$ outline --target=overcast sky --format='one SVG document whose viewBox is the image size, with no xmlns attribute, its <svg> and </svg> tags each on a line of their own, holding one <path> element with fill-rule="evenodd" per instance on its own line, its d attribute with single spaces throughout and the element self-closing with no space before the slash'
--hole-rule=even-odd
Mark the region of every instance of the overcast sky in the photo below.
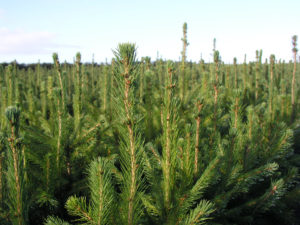
<svg viewBox="0 0 300 225">
<path fill-rule="evenodd" d="M 205 0 L 147 0 L 52 0 L 0 0 L 0 62 L 10 62 L 15 59 L 21 63 L 52 62 L 52 53 L 57 52 L 61 61 L 67 60 L 71 62 L 78 51 L 82 53 L 82 61 L 91 63 L 93 54 L 96 62 L 110 61 L 113 56 L 112 51 L 120 42 L 134 42 L 138 47 L 138 56 L 149 56 L 154 60 L 158 56 L 164 59 L 178 60 L 182 47 L 182 26 L 185 21 L 188 25 L 188 39 L 187 60 L 198 61 L 201 57 L 207 62 L 212 60 L 213 38 L 217 40 L 216 46 L 225 62 L 232 62 L 233 58 L 237 56 L 238 62 L 242 62 L 246 53 L 248 60 L 255 60 L 255 50 L 263 49 L 263 57 L 269 58 L 270 54 L 275 54 L 277 59 L 292 60 L 291 43 L 291 36 L 300 34 L 300 0 Z"/>
</svg>

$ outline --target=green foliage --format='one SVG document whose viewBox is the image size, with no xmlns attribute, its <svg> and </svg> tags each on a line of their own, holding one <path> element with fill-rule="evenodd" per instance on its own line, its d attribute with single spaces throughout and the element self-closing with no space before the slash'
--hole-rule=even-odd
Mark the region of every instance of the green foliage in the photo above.
<svg viewBox="0 0 300 225">
<path fill-rule="evenodd" d="M 48 217 L 45 223 L 45 225 L 69 225 L 69 223 L 61 220 L 61 219 L 54 217 Z"/>
<path fill-rule="evenodd" d="M 112 170 L 113 166 L 109 160 L 107 159 L 98 158 L 98 159 L 92 162 L 90 166 L 88 171 L 89 177 L 89 188 L 91 193 L 90 200 L 90 204 L 87 205 L 86 199 L 83 197 L 78 198 L 78 197 L 73 196 L 68 199 L 66 203 L 66 208 L 70 215 L 74 216 L 79 217 L 78 221 L 86 222 L 83 224 L 111 224 L 111 217 L 113 214 L 115 205 L 114 192 L 111 179 L 112 179 Z"/>
<path fill-rule="evenodd" d="M 214 211 L 213 204 L 207 201 L 203 200 L 202 199 L 198 205 L 188 216 L 183 222 L 182 224 L 187 225 L 201 224 L 205 224 L 209 217 L 206 217 L 209 215 Z"/>
<path fill-rule="evenodd" d="M 299 205 L 299 109 L 299 73 L 296 52 L 297 37 L 292 39 L 294 62 L 286 63 L 272 56 L 262 64 L 262 51 L 257 51 L 255 61 L 239 64 L 235 57 L 232 64 L 224 64 L 215 43 L 211 63 L 206 63 L 203 59 L 198 63 L 186 61 L 187 35 L 187 24 L 184 23 L 182 59 L 179 63 L 161 60 L 151 61 L 150 57 L 143 57 L 139 63 L 135 45 L 130 43 L 119 44 L 114 52 L 115 58 L 111 63 L 100 64 L 82 64 L 80 52 L 76 54 L 74 64 L 60 63 L 57 53 L 53 53 L 53 66 L 38 64 L 23 68 L 15 62 L 5 68 L 0 65 L 0 224 L 122 224 L 166 224 L 297 224 L 296 210 Z"/>
<path fill-rule="evenodd" d="M 142 165 L 143 156 L 142 152 L 143 144 L 140 134 L 138 133 L 139 125 L 139 119 L 136 113 L 136 103 L 134 97 L 134 93 L 136 89 L 135 82 L 137 80 L 138 70 L 138 65 L 136 61 L 136 48 L 134 44 L 127 43 L 123 44 L 120 44 L 114 53 L 116 58 L 116 65 L 114 73 L 114 77 L 118 86 L 117 91 L 114 96 L 115 100 L 114 106 L 115 106 L 114 110 L 119 121 L 116 125 L 119 131 L 120 145 L 119 149 L 120 153 L 120 163 L 122 175 L 122 183 L 120 184 L 121 192 L 121 200 L 119 203 L 120 209 L 125 212 L 120 214 L 121 223 L 131 225 L 138 224 L 143 211 L 141 204 L 141 194 L 144 188 L 142 173 L 143 168 L 139 165 Z"/>
<path fill-rule="evenodd" d="M 6 117 L 10 124 L 7 133 L 9 136 L 4 138 L 4 146 L 2 146 L 6 148 L 6 163 L 7 169 L 6 174 L 7 196 L 7 204 L 8 208 L 9 220 L 13 225 L 20 225 L 27 224 L 28 218 L 28 210 L 29 204 L 28 200 L 26 183 L 25 166 L 25 156 L 22 150 L 23 146 L 22 139 L 19 135 L 20 111 L 16 106 L 11 106 L 6 109 L 5 113 Z"/>
</svg>

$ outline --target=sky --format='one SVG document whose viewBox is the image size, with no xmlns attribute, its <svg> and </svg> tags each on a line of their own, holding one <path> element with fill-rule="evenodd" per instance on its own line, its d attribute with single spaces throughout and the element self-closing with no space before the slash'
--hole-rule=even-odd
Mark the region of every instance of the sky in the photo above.
<svg viewBox="0 0 300 225">
<path fill-rule="evenodd" d="M 225 63 L 231 63 L 235 56 L 240 64 L 247 54 L 247 61 L 255 61 L 255 51 L 263 48 L 263 58 L 269 58 L 270 54 L 275 54 L 276 58 L 288 61 L 292 59 L 292 53 L 291 36 L 300 34 L 300 0 L 292 0 L 200 0 L 94 0 L 0 0 L 0 62 L 10 62 L 14 60 L 21 63 L 52 62 L 52 53 L 57 52 L 61 62 L 65 61 L 72 62 L 77 52 L 82 53 L 82 62 L 92 62 L 93 56 L 96 63 L 110 61 L 113 56 L 112 50 L 116 49 L 119 43 L 129 42 L 137 44 L 137 57 L 150 56 L 153 61 L 158 58 L 176 60 L 180 59 L 182 48 L 182 26 L 185 21 L 188 26 L 187 37 L 189 44 L 187 50 L 187 60 L 198 61 L 202 58 L 207 62 L 212 61 L 213 38 L 216 38 L 216 47 Z"/>
</svg>

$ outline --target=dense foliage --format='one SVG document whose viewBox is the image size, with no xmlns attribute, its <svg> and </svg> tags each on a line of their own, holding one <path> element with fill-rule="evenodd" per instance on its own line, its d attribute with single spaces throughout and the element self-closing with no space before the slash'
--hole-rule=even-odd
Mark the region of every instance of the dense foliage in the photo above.
<svg viewBox="0 0 300 225">
<path fill-rule="evenodd" d="M 39 64 L 29 67 L 20 67 L 15 63 L 0 67 L 0 132 L 0 223 L 17 225 L 30 224 L 64 225 L 71 224 L 167 224 L 171 225 L 218 224 L 297 224 L 296 211 L 300 200 L 299 176 L 300 122 L 299 111 L 299 66 L 296 62 L 296 37 L 293 37 L 294 60 L 287 63 L 276 59 L 274 54 L 262 64 L 262 51 L 257 51 L 256 61 L 239 64 L 235 58 L 232 64 L 224 64 L 218 51 L 214 49 L 214 62 L 206 63 L 202 60 L 198 63 L 186 62 L 187 36 L 187 25 L 184 24 L 182 62 L 174 62 L 158 59 L 153 63 L 148 56 L 137 61 L 135 45 L 128 43 L 120 44 L 114 52 L 115 56 L 111 64 L 82 64 L 79 52 L 73 65 L 59 62 L 58 54 L 53 54 L 53 64 L 51 68 Z"/>
</svg>

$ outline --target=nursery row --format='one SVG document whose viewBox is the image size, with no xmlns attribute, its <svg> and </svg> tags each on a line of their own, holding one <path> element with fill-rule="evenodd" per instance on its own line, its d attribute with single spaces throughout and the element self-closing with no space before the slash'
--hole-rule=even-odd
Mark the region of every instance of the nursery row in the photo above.
<svg viewBox="0 0 300 225">
<path fill-rule="evenodd" d="M 22 68 L 16 62 L 6 66 L 0 66 L 0 224 L 26 225 L 31 224 L 61 225 L 74 224 L 124 224 L 128 225 L 149 224 L 187 225 L 206 224 L 295 224 L 300 222 L 296 215 L 300 200 L 299 175 L 300 124 L 299 115 L 299 64 L 296 60 L 297 51 L 296 44 L 297 38 L 293 36 L 293 47 L 294 59 L 289 62 L 278 60 L 272 55 L 262 63 L 262 51 L 256 51 L 256 61 L 239 64 L 233 58 L 233 64 L 224 64 L 217 49 L 213 51 L 214 59 L 213 63 L 186 61 L 187 37 L 185 23 L 184 28 L 182 62 L 174 62 L 158 59 L 154 62 L 147 56 L 138 61 L 135 44 L 121 43 L 114 52 L 115 57 L 110 64 L 82 64 L 80 52 L 76 56 L 74 64 L 60 63 L 58 55 L 54 54 L 51 68 L 39 64 Z"/>
</svg>

